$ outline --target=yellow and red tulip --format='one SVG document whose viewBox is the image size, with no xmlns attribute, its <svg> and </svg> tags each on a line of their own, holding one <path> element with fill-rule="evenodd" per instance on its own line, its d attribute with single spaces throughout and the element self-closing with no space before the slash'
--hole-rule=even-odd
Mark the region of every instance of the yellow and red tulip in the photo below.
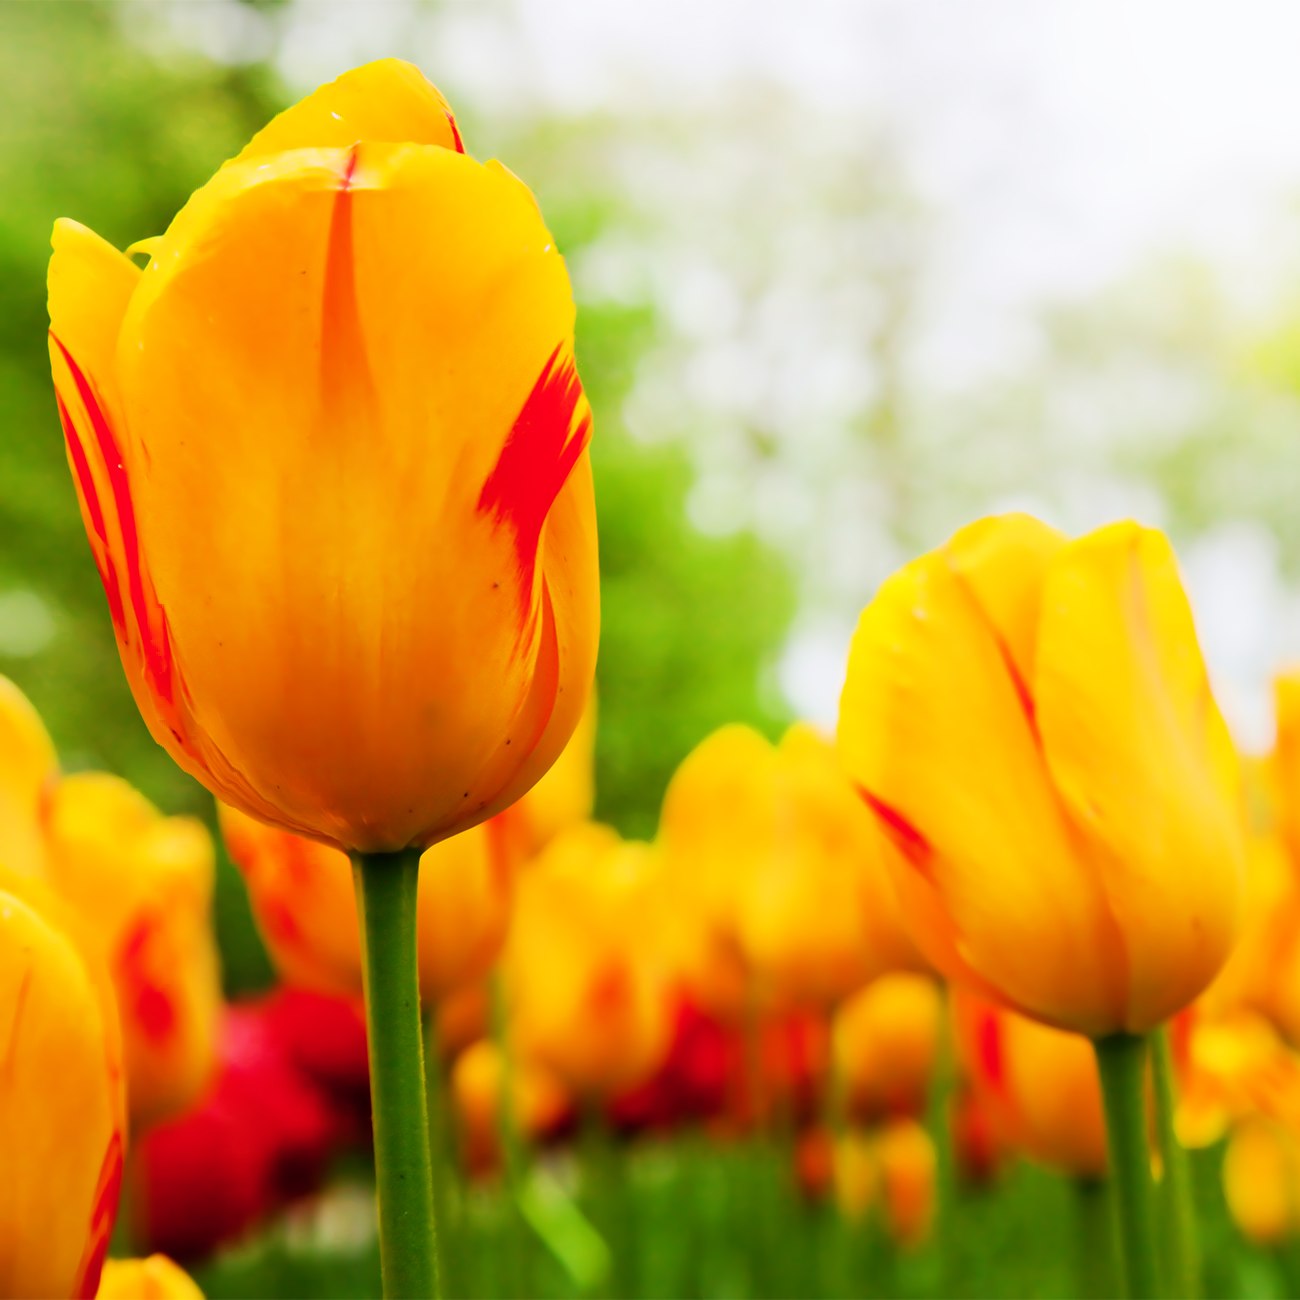
<svg viewBox="0 0 1300 1300">
<path fill-rule="evenodd" d="M 145 1125 L 185 1110 L 206 1087 L 215 1065 L 216 1027 L 221 998 L 217 951 L 210 923 L 215 864 L 211 838 L 199 821 L 164 816 L 123 780 L 102 774 L 75 774 L 54 785 L 46 807 L 47 879 L 85 919 L 85 928 L 112 977 L 122 1026 L 128 1085 L 128 1103 L 133 1126 Z"/>
<path fill-rule="evenodd" d="M 860 1121 L 922 1113 L 937 1060 L 944 1017 L 942 994 L 932 978 L 908 973 L 882 975 L 843 1004 L 834 1015 L 832 1035 L 835 1068 L 849 1114 Z"/>
<path fill-rule="evenodd" d="M 579 721 L 592 678 L 598 626 L 595 522 L 587 448 L 592 418 L 573 364 L 574 308 L 565 267 L 530 191 L 502 166 L 469 158 L 444 99 L 411 65 L 386 59 L 349 72 L 280 115 L 194 194 L 164 234 L 137 247 L 150 257 L 145 269 L 75 221 L 56 223 L 49 277 L 50 355 L 70 464 L 131 690 L 156 741 L 222 800 L 252 816 L 354 852 L 425 847 L 512 804 L 549 768 Z"/>
<path fill-rule="evenodd" d="M 42 884 L 7 874 L 0 881 L 0 1146 L 5 1154 L 0 1189 L 0 1295 L 94 1297 L 115 1220 L 123 1170 L 125 1127 L 122 1057 L 116 1014 L 107 976 L 71 937 L 79 923 Z"/>
<path fill-rule="evenodd" d="M 924 953 L 951 978 L 1040 1020 L 1092 1036 L 1145 1032 L 1191 1002 L 1215 977 L 1233 943 L 1245 854 L 1243 810 L 1236 751 L 1213 698 L 1172 550 L 1162 534 L 1131 523 L 1114 524 L 1072 541 L 1032 518 L 1012 515 L 985 519 L 898 571 L 863 612 L 854 638 L 840 712 L 839 743 L 847 770 L 893 843 L 890 862 L 908 922 Z"/>
<path fill-rule="evenodd" d="M 609 828 L 589 824 L 569 829 L 556 838 L 518 882 L 517 906 L 502 964 L 511 1039 L 519 1060 L 539 1063 L 556 1076 L 573 1095 L 587 1102 L 607 1099 L 648 1079 L 666 1057 L 672 1036 L 671 983 L 654 932 L 666 922 L 657 858 L 650 846 L 623 841 Z"/>
<path fill-rule="evenodd" d="M 1051 1028 L 959 990 L 953 996 L 953 1021 L 960 1063 L 969 1086 L 990 1115 L 1002 1144 L 1079 1178 L 1104 1177 L 1108 1163 L 1106 1124 L 1096 1062 L 1090 1042 L 1079 1035 Z"/>
</svg>

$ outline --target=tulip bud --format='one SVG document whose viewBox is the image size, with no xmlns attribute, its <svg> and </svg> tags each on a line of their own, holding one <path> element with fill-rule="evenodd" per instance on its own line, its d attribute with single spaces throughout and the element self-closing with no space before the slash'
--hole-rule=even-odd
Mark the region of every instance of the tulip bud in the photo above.
<svg viewBox="0 0 1300 1300">
<path fill-rule="evenodd" d="M 146 270 L 75 221 L 56 223 L 49 274 L 50 356 L 68 458 L 129 684 L 151 733 L 178 763 L 225 802 L 258 819 L 351 851 L 373 853 L 426 847 L 515 803 L 552 764 L 577 724 L 592 681 L 599 618 L 595 525 L 588 447 L 592 423 L 573 357 L 574 306 L 563 260 L 531 194 L 506 168 L 467 156 L 445 100 L 412 66 L 390 58 L 351 71 L 281 114 L 193 195 L 162 236 L 149 242 Z"/>
<path fill-rule="evenodd" d="M 157 1254 L 141 1259 L 113 1259 L 106 1261 L 96 1300 L 203 1300 L 202 1292 L 187 1273 L 166 1256 Z"/>
<path fill-rule="evenodd" d="M 1255 1117 L 1242 1122 L 1231 1134 L 1223 1162 L 1223 1187 L 1231 1216 L 1244 1236 L 1257 1245 L 1276 1246 L 1295 1237 L 1300 1230 L 1300 1143 L 1295 1132 L 1263 1117 Z"/>
<path fill-rule="evenodd" d="M 662 893 L 655 856 L 648 846 L 623 842 L 609 829 L 588 824 L 562 833 L 519 880 L 517 907 L 502 965 L 511 1034 L 519 1058 L 545 1065 L 580 1099 L 604 1099 L 649 1078 L 666 1057 L 671 1033 L 669 984 L 653 943 Z"/>
<path fill-rule="evenodd" d="M 4 1176 L 0 1181 L 0 1294 L 8 1296 L 94 1296 L 117 1212 L 123 1165 L 125 1124 L 121 1048 L 108 976 L 84 957 L 64 926 L 77 924 L 41 886 L 6 875 L 0 882 L 0 1151 L 4 1151 Z"/>
<path fill-rule="evenodd" d="M 943 1018 L 942 995 L 932 978 L 901 973 L 880 977 L 842 1005 L 835 1015 L 833 1030 L 835 1064 L 849 1114 L 860 1120 L 922 1114 L 937 1058 Z"/>
<path fill-rule="evenodd" d="M 862 615 L 852 645 L 840 715 L 839 744 L 847 769 L 893 846 L 888 860 L 910 928 L 926 956 L 953 981 L 1051 1024 L 1095 1037 L 1145 1032 L 1188 1004 L 1213 979 L 1232 948 L 1245 855 L 1244 814 L 1235 748 L 1212 696 L 1172 550 L 1162 534 L 1126 522 L 1071 540 L 1026 516 L 1002 516 L 973 524 L 887 581 Z"/>
</svg>

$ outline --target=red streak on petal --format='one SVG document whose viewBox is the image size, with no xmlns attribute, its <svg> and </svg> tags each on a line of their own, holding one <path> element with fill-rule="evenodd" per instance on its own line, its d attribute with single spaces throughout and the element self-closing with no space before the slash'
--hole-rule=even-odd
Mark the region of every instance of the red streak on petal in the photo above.
<svg viewBox="0 0 1300 1300">
<path fill-rule="evenodd" d="M 525 609 L 530 608 L 537 553 L 541 532 L 549 511 L 589 441 L 591 430 L 591 414 L 586 414 L 575 424 L 575 416 L 582 392 L 573 357 L 562 357 L 562 344 L 554 350 L 519 413 L 496 464 L 484 484 L 478 503 L 478 510 L 510 525 L 514 533 Z"/>
<path fill-rule="evenodd" d="M 75 476 L 90 519 L 92 528 L 101 545 L 98 549 L 92 547 L 92 553 L 107 597 L 114 626 L 120 634 L 125 634 L 125 616 L 120 585 L 109 547 L 105 520 L 101 503 L 81 438 L 62 398 L 55 394 L 59 415 Z"/>
<path fill-rule="evenodd" d="M 119 953 L 118 969 L 126 989 L 122 999 L 127 1019 L 140 1026 L 146 1037 L 155 1042 L 162 1042 L 175 1030 L 177 1015 L 171 996 L 152 977 L 147 968 L 146 956 L 150 936 L 157 923 L 147 916 L 138 922 L 126 939 Z"/>
<path fill-rule="evenodd" d="M 447 110 L 446 116 L 452 135 L 456 152 L 461 154 L 465 153 L 463 141 L 453 114 Z"/>
<path fill-rule="evenodd" d="M 106 1257 L 117 1213 L 123 1176 L 123 1140 L 120 1132 L 115 1132 L 111 1138 L 103 1160 L 93 1203 L 85 1254 L 74 1285 L 73 1293 L 77 1300 L 92 1300 L 98 1291 L 104 1261 Z"/>
<path fill-rule="evenodd" d="M 934 884 L 931 866 L 934 849 L 922 833 L 898 811 L 862 787 L 858 787 L 860 796 L 877 819 L 886 835 L 899 851 L 905 860 L 929 882 Z"/>
<path fill-rule="evenodd" d="M 979 1066 L 984 1078 L 1000 1093 L 1004 1092 L 1006 1079 L 1000 1017 L 991 1010 L 981 1010 L 976 1029 L 976 1043 Z"/>
<path fill-rule="evenodd" d="M 174 700 L 174 672 L 169 636 L 155 597 L 146 592 L 139 537 L 129 483 L 121 451 L 92 385 L 57 336 L 51 334 L 72 376 L 82 404 L 91 422 L 101 463 L 108 478 L 123 544 L 131 606 L 139 633 L 140 649 L 147 678 L 154 693 L 170 705 Z M 149 615 L 155 611 L 159 616 L 152 622 Z"/>
</svg>

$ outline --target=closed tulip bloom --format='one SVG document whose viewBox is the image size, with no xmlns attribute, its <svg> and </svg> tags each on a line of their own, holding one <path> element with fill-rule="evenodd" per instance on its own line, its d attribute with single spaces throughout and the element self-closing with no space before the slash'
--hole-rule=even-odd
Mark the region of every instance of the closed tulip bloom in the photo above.
<svg viewBox="0 0 1300 1300">
<path fill-rule="evenodd" d="M 49 277 L 50 352 L 68 456 L 131 689 L 155 740 L 221 799 L 254 817 L 358 853 L 425 847 L 512 804 L 547 770 L 578 723 L 592 677 L 598 624 L 595 525 L 588 452 L 591 418 L 573 360 L 574 308 L 565 267 L 530 191 L 503 167 L 467 157 L 444 99 L 411 65 L 387 59 L 351 71 L 280 115 L 192 197 L 162 236 L 145 242 L 145 268 L 71 220 L 56 223 Z"/>
<path fill-rule="evenodd" d="M 942 994 L 932 979 L 907 972 L 882 976 L 850 998 L 835 1012 L 832 1037 L 835 1066 L 848 1110 L 858 1120 L 878 1119 L 890 1115 L 916 1115 L 922 1113 L 938 1056 L 943 1020 Z"/>
<path fill-rule="evenodd" d="M 653 851 L 649 846 L 624 842 L 610 829 L 589 824 L 562 833 L 519 880 L 516 912 L 502 963 L 511 1038 L 520 1059 L 538 1063 L 556 1075 L 568 1090 L 585 1101 L 605 1100 L 650 1078 L 666 1057 L 671 1040 L 672 1012 L 668 974 L 660 958 L 654 931 L 667 921 L 661 914 L 662 888 Z"/>
<path fill-rule="evenodd" d="M 968 1083 L 991 1115 L 1001 1141 L 1024 1154 L 1072 1175 L 1088 1178 L 1104 1177 L 1108 1165 L 1107 1138 L 1100 1082 L 1091 1043 L 1079 1035 L 1057 1030 L 961 992 L 954 995 L 953 1014 L 959 1060 Z"/>
<path fill-rule="evenodd" d="M 909 1249 L 920 1245 L 929 1235 L 933 1222 L 936 1200 L 937 1160 L 933 1143 L 925 1129 L 913 1120 L 899 1119 L 872 1133 L 850 1131 L 837 1142 L 835 1152 L 835 1179 L 837 1202 L 841 1212 L 850 1222 L 860 1222 L 875 1208 L 882 1213 L 886 1229 L 897 1244 Z"/>
<path fill-rule="evenodd" d="M 103 774 L 77 774 L 64 779 L 51 789 L 46 816 L 48 880 L 84 919 L 86 934 L 112 977 L 123 1035 L 132 1126 L 150 1124 L 186 1109 L 209 1083 L 215 1064 L 217 1021 L 221 1000 L 219 968 L 211 915 L 214 874 L 213 846 L 207 830 L 192 818 L 166 817 L 123 780 Z"/>
<path fill-rule="evenodd" d="M 361 944 L 351 866 L 345 854 L 333 848 L 262 824 L 224 806 L 219 811 L 224 838 L 247 883 L 255 919 L 281 977 L 292 985 L 326 993 L 357 993 L 362 987 Z M 432 846 L 421 857 L 417 904 L 420 989 L 424 1000 L 430 1004 L 486 974 L 502 946 L 509 921 L 513 889 L 510 862 L 497 843 L 506 831 L 495 820 Z"/>
<path fill-rule="evenodd" d="M 106 1261 L 96 1300 L 203 1300 L 203 1294 L 192 1278 L 174 1262 L 163 1255 L 156 1254 L 142 1259 L 114 1259 Z"/>
<path fill-rule="evenodd" d="M 1190 1002 L 1213 979 L 1232 947 L 1245 852 L 1237 756 L 1209 686 L 1172 550 L 1163 535 L 1131 523 L 1114 524 L 1072 541 L 1027 516 L 1002 516 L 973 524 L 887 581 L 859 619 L 841 703 L 839 741 L 847 769 L 893 844 L 890 861 L 906 917 L 923 952 L 949 977 L 1042 1021 L 1094 1037 L 1147 1031 Z"/>
<path fill-rule="evenodd" d="M 1222 1174 L 1225 1196 L 1231 1216 L 1244 1236 L 1256 1245 L 1277 1246 L 1300 1234 L 1300 1140 L 1294 1130 L 1261 1115 L 1246 1120 L 1232 1132 L 1224 1155 Z"/>
<path fill-rule="evenodd" d="M 0 1182 L 0 1295 L 19 1297 L 94 1297 L 116 1216 L 122 1175 L 125 1127 L 121 1048 L 108 978 L 85 959 L 70 935 L 57 901 L 40 886 L 7 875 L 0 879 L 0 1148 L 4 1153 L 4 1175 Z"/>
</svg>

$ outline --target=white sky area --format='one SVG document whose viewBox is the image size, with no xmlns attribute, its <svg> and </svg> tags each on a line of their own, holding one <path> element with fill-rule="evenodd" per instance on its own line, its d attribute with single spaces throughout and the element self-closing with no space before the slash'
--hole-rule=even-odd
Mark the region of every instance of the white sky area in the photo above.
<svg viewBox="0 0 1300 1300">
<path fill-rule="evenodd" d="M 1085 299 L 1153 253 L 1188 248 L 1214 263 L 1243 309 L 1268 301 L 1278 276 L 1275 250 L 1300 197 L 1300 5 L 1286 0 L 1128 0 L 804 0 L 767 3 L 762 0 L 564 0 L 464 1 L 422 11 L 410 0 L 302 0 L 280 44 L 282 67 L 295 87 L 306 88 L 363 59 L 398 52 L 414 58 L 449 95 L 516 111 L 644 113 L 666 109 L 698 113 L 701 132 L 738 86 L 757 81 L 783 88 L 811 120 L 886 122 L 937 228 L 921 364 L 927 383 L 943 386 L 1009 367 L 1030 347 L 1032 314 L 1046 299 Z M 1269 739 L 1268 673 L 1287 652 L 1300 652 L 1300 620 L 1277 572 L 1274 548 L 1262 529 L 1231 521 L 1182 555 L 1208 654 L 1227 711 L 1247 745 Z M 823 723 L 833 722 L 851 618 L 847 610 L 800 626 L 780 667 L 780 683 L 799 711 Z M 228 8 L 202 0 L 179 0 L 175 8 L 199 44 L 220 55 L 222 42 L 257 40 L 254 18 L 232 35 Z M 774 183 L 799 184 L 799 159 L 786 153 L 799 125 L 766 123 L 759 112 L 746 129 L 752 141 L 781 141 L 770 160 Z"/>
</svg>

